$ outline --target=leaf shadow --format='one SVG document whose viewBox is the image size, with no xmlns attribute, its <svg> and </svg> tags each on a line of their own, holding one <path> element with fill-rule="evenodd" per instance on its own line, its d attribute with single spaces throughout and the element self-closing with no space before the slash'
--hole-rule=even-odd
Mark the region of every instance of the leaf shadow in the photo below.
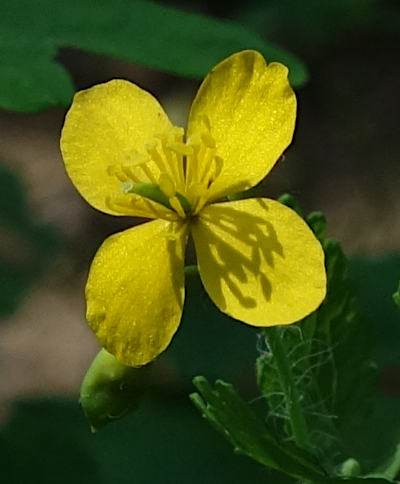
<svg viewBox="0 0 400 484">
<path fill-rule="evenodd" d="M 213 205 L 213 217 L 206 218 L 207 224 L 202 224 L 202 231 L 206 237 L 208 244 L 201 247 L 202 259 L 210 261 L 213 266 L 218 269 L 214 272 L 220 276 L 209 279 L 209 288 L 213 295 L 213 299 L 219 301 L 219 308 L 224 311 L 226 307 L 226 301 L 223 290 L 224 283 L 245 308 L 253 308 L 257 306 L 257 299 L 250 295 L 244 295 L 241 287 L 249 281 L 248 272 L 258 279 L 262 294 L 266 301 L 270 301 L 273 289 L 267 273 L 261 272 L 261 266 L 267 264 L 272 270 L 275 266 L 276 257 L 285 258 L 283 247 L 278 238 L 277 233 L 272 223 L 266 218 L 250 214 L 229 204 L 237 202 L 227 202 Z M 261 199 L 256 199 L 260 207 L 267 213 L 269 209 L 265 201 Z M 237 247 L 244 244 L 246 248 L 242 253 Z M 229 239 L 236 241 L 232 244 Z M 214 270 L 210 266 L 207 270 Z"/>
</svg>

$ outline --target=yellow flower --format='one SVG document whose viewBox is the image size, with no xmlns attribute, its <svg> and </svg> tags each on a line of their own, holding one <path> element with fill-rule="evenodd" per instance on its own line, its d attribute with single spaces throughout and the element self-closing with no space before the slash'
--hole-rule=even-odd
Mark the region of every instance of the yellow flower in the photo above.
<svg viewBox="0 0 400 484">
<path fill-rule="evenodd" d="M 87 320 L 101 344 L 123 364 L 137 366 L 148 363 L 167 347 L 180 323 L 184 299 L 184 267 L 185 247 L 190 234 L 194 240 L 199 271 L 205 290 L 219 309 L 235 319 L 254 326 L 286 325 L 298 321 L 317 308 L 325 296 L 326 280 L 322 248 L 304 221 L 292 210 L 273 200 L 261 198 L 216 202 L 229 194 L 253 187 L 268 173 L 292 140 L 296 115 L 296 99 L 287 79 L 287 68 L 279 63 L 266 64 L 260 53 L 253 51 L 244 51 L 235 54 L 218 64 L 203 81 L 190 110 L 187 132 L 173 125 L 155 98 L 134 84 L 123 80 L 114 80 L 77 93 L 67 115 L 61 138 L 61 149 L 68 174 L 81 195 L 94 207 L 109 214 L 147 217 L 153 220 L 109 237 L 99 249 L 92 264 L 86 288 Z"/>
</svg>

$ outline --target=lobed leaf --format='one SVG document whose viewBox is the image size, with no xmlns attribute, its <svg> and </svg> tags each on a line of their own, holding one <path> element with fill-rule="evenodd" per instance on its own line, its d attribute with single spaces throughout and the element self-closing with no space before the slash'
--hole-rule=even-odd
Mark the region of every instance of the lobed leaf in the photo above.
<svg viewBox="0 0 400 484">
<path fill-rule="evenodd" d="M 207 420 L 233 445 L 235 452 L 244 454 L 262 464 L 285 473 L 297 479 L 301 479 L 310 482 L 318 482 L 325 478 L 324 473 L 311 455 L 302 450 L 290 445 L 283 445 L 276 438 L 272 429 L 255 414 L 249 406 L 236 391 L 232 385 L 218 379 L 213 388 L 204 377 L 196 377 L 193 382 L 199 392 L 191 395 L 191 399 Z"/>
<path fill-rule="evenodd" d="M 78 2 L 68 2 L 49 0 L 2 0 L 0 9 L 0 106 L 7 109 L 26 112 L 43 110 L 49 107 L 70 104 L 74 90 L 70 75 L 56 59 L 59 47 L 72 47 L 110 56 L 188 78 L 202 78 L 217 63 L 234 52 L 245 49 L 257 49 L 270 61 L 280 61 L 289 67 L 291 84 L 298 87 L 306 82 L 308 75 L 305 66 L 292 54 L 266 41 L 256 33 L 235 22 L 219 20 L 198 14 L 186 12 L 145 0 L 116 0 L 112 3 L 106 0 L 82 0 Z"/>
</svg>

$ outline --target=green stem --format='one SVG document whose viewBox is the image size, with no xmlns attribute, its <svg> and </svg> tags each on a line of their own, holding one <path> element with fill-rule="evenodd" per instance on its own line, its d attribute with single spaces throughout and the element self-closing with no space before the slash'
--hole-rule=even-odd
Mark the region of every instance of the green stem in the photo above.
<svg viewBox="0 0 400 484">
<path fill-rule="evenodd" d="M 300 403 L 300 398 L 286 354 L 281 337 L 281 328 L 275 327 L 264 331 L 270 347 L 278 370 L 283 391 L 285 395 L 286 405 L 294 440 L 298 446 L 304 449 L 310 450 L 311 446 L 309 440 L 307 426 Z M 268 335 L 272 335 L 269 339 Z"/>
</svg>

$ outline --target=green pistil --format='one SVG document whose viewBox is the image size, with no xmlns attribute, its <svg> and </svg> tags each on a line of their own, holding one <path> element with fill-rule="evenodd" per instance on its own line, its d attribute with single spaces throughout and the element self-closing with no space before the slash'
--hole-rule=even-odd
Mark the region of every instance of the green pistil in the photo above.
<svg viewBox="0 0 400 484">
<path fill-rule="evenodd" d="M 173 210 L 169 202 L 168 198 L 158 185 L 151 183 L 139 183 L 127 182 L 122 185 L 122 190 L 124 194 L 130 193 L 134 193 L 149 199 L 164 206 L 169 209 Z M 178 192 L 176 192 L 176 196 L 181 204 L 183 209 L 185 213 L 190 213 L 192 208 L 187 198 Z"/>
</svg>

